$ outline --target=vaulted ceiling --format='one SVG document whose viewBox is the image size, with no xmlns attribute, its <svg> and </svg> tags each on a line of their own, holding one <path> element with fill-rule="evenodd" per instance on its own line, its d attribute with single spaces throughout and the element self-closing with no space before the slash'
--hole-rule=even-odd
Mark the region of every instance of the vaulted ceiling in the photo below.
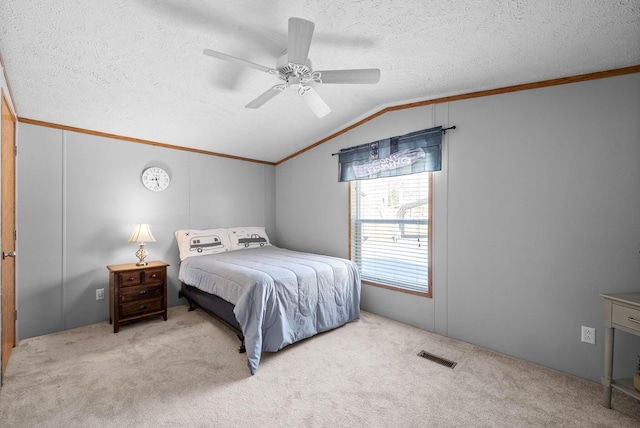
<svg viewBox="0 0 640 428">
<path fill-rule="evenodd" d="M 236 0 L 232 1 L 180 0 L 2 0 L 0 7 L 0 53 L 18 117 L 269 162 L 278 161 L 387 106 L 637 65 L 640 61 L 640 0 L 354 0 Z M 292 87 L 259 108 L 247 109 L 245 105 L 279 82 L 277 76 L 202 54 L 204 49 L 211 49 L 271 68 L 287 46 L 288 17 L 299 17 L 316 23 L 309 52 L 314 70 L 379 68 L 382 74 L 378 84 L 315 84 L 314 88 L 332 110 L 326 117 L 317 118 Z"/>
</svg>

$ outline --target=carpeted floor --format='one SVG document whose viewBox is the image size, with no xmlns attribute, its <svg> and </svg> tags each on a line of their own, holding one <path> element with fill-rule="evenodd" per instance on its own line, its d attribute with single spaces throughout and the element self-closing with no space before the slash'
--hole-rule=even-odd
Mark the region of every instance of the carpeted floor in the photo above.
<svg viewBox="0 0 640 428">
<path fill-rule="evenodd" d="M 640 427 L 640 403 L 614 390 L 613 410 L 601 406 L 601 385 L 363 312 L 361 320 L 288 347 L 274 354 L 264 354 L 257 374 L 250 377 L 245 355 L 237 352 L 239 342 L 234 334 L 202 311 L 188 312 L 186 306 L 170 308 L 168 321 L 153 319 L 121 327 L 117 335 L 107 322 L 22 341 L 14 350 L 0 392 L 0 427 L 227 427 L 246 426 L 269 427 L 577 427 Z M 458 362 L 454 370 L 417 356 L 421 349 Z"/>
</svg>

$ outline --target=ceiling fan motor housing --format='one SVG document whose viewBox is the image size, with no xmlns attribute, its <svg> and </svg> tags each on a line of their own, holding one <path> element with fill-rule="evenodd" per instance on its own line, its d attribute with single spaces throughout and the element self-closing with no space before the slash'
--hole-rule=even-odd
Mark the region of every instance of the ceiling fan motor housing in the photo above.
<svg viewBox="0 0 640 428">
<path fill-rule="evenodd" d="M 276 60 L 276 70 L 278 73 L 278 77 L 282 80 L 287 81 L 290 83 L 295 83 L 289 79 L 292 77 L 298 77 L 309 76 L 312 72 L 312 64 L 310 59 L 307 59 L 304 65 L 295 64 L 298 66 L 298 76 L 296 76 L 296 72 L 292 64 L 288 62 L 288 56 L 286 51 Z"/>
</svg>

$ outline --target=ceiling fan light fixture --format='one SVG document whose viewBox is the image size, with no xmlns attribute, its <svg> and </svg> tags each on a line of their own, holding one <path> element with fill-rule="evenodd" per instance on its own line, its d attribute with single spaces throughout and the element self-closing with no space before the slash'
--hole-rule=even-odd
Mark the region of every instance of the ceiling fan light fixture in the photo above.
<svg viewBox="0 0 640 428">
<path fill-rule="evenodd" d="M 306 86 L 301 86 L 298 91 L 301 96 L 308 106 L 314 113 L 318 118 L 322 118 L 331 112 L 331 110 L 329 107 L 313 88 Z"/>
</svg>

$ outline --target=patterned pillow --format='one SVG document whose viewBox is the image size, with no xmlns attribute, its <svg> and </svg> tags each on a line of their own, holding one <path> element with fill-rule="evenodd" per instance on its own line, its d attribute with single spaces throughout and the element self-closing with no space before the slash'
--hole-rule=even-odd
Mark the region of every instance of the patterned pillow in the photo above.
<svg viewBox="0 0 640 428">
<path fill-rule="evenodd" d="M 230 242 L 230 251 L 234 250 L 261 247 L 270 245 L 269 239 L 267 235 L 264 227 L 237 227 L 228 229 L 228 234 Z"/>
<path fill-rule="evenodd" d="M 229 251 L 230 247 L 229 237 L 226 229 L 222 228 L 216 229 L 207 229 L 199 230 L 193 229 L 181 230 L 175 231 L 175 236 L 178 243 L 180 254 L 180 261 L 190 257 L 212 254 Z"/>
</svg>

